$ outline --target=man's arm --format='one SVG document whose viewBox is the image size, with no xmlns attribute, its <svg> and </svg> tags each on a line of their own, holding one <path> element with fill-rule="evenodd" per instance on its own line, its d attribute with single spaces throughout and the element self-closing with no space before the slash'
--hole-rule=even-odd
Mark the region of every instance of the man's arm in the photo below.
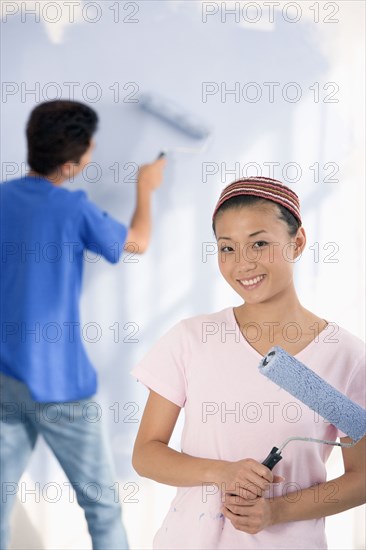
<svg viewBox="0 0 366 550">
<path fill-rule="evenodd" d="M 152 223 L 151 220 L 151 198 L 152 192 L 160 186 L 163 178 L 163 173 L 166 163 L 165 158 L 161 158 L 152 163 L 141 166 L 138 174 L 137 187 L 136 207 L 132 218 L 124 247 L 125 250 L 141 254 L 145 252 L 148 246 L 150 240 Z"/>
</svg>

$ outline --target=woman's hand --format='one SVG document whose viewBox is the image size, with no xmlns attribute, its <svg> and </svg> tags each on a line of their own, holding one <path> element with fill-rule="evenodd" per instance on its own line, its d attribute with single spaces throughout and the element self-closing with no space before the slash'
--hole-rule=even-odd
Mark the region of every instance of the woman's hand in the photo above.
<svg viewBox="0 0 366 550">
<path fill-rule="evenodd" d="M 273 476 L 272 472 L 267 467 L 251 458 L 248 458 L 233 462 L 222 461 L 218 472 L 218 477 L 217 481 L 222 492 L 241 496 L 243 499 L 263 496 L 270 483 L 283 480 L 277 476 Z"/>
<path fill-rule="evenodd" d="M 269 500 L 263 497 L 265 490 L 269 488 L 270 483 L 277 483 L 285 479 L 280 476 L 274 476 L 271 470 L 262 464 L 249 458 L 234 462 L 223 463 L 220 477 L 222 478 L 221 488 L 223 495 L 222 499 L 224 504 L 223 511 L 224 516 L 231 521 L 232 525 L 237 529 L 252 534 L 257 533 L 273 523 L 272 510 Z"/>
<path fill-rule="evenodd" d="M 256 534 L 267 527 L 273 524 L 272 509 L 269 499 L 262 497 L 243 498 L 236 495 L 225 494 L 224 505 L 222 512 L 225 517 L 230 520 L 234 528 L 250 534 Z"/>
</svg>

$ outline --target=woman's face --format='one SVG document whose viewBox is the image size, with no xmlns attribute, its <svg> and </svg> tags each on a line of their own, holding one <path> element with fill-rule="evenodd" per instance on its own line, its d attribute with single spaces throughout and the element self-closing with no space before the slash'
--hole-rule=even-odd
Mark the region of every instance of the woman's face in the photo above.
<svg viewBox="0 0 366 550">
<path fill-rule="evenodd" d="M 305 246 L 306 238 L 304 230 L 300 228 L 294 237 L 289 236 L 287 223 L 279 218 L 279 211 L 275 204 L 259 204 L 230 209 L 217 214 L 215 226 L 218 248 L 218 258 L 220 271 L 225 279 L 236 292 L 243 298 L 246 303 L 261 303 L 270 301 L 274 297 L 278 298 L 293 288 L 293 266 Z"/>
</svg>

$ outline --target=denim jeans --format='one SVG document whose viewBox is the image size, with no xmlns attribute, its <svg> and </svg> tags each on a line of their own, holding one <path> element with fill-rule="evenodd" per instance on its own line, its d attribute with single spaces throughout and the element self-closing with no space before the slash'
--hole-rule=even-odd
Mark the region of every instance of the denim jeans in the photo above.
<svg viewBox="0 0 366 550">
<path fill-rule="evenodd" d="M 1 405 L 0 428 L 1 523 L 0 538 L 0 549 L 6 550 L 9 540 L 9 521 L 12 508 L 15 501 L 19 481 L 25 469 L 39 434 L 41 434 L 53 452 L 67 476 L 76 493 L 78 503 L 83 508 L 92 540 L 93 550 L 128 549 L 127 539 L 121 516 L 121 508 L 110 458 L 101 425 L 99 405 L 92 399 L 61 403 L 38 403 L 32 399 L 27 387 L 23 383 L 0 373 L 0 401 Z"/>
</svg>

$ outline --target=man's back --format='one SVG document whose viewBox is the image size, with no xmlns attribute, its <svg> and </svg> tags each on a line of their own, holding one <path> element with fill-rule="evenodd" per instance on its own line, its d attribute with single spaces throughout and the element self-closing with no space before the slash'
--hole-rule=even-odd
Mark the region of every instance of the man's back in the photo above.
<svg viewBox="0 0 366 550">
<path fill-rule="evenodd" d="M 91 202 L 83 191 L 70 191 L 54 185 L 46 178 L 26 177 L 0 184 L 1 204 L 1 236 L 2 258 L 1 300 L 2 338 L 0 361 L 0 370 L 6 374 L 25 382 L 28 386 L 34 399 L 38 401 L 64 401 L 91 396 L 96 391 L 96 374 L 82 345 L 80 333 L 79 302 L 82 279 L 84 249 L 90 249 L 114 263 L 119 259 L 127 233 L 127 228 L 103 212 Z"/>
</svg>

